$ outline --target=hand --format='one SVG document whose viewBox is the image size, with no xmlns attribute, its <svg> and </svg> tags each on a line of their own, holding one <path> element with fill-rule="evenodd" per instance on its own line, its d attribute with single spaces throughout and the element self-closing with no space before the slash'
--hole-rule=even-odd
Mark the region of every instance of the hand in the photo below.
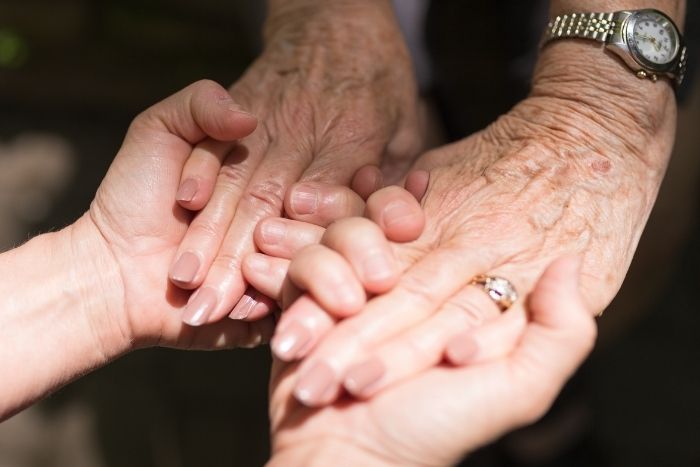
<svg viewBox="0 0 700 467">
<path fill-rule="evenodd" d="M 414 241 L 421 233 L 424 225 L 423 214 L 416 200 L 421 198 L 427 186 L 427 179 L 417 172 L 408 178 L 416 181 L 407 185 L 409 191 L 394 187 L 379 190 L 368 198 L 365 214 L 369 219 L 349 218 L 336 221 L 326 229 L 309 223 L 279 218 L 266 219 L 259 224 L 255 234 L 256 245 L 263 253 L 254 253 L 245 258 L 243 265 L 244 277 L 254 288 L 278 301 L 284 310 L 277 338 L 272 344 L 276 354 L 287 361 L 295 358 L 297 351 L 314 346 L 314 335 L 319 337 L 333 326 L 334 319 L 348 316 L 360 310 L 366 299 L 365 290 L 371 293 L 387 292 L 398 281 L 399 273 L 388 239 L 400 242 Z M 309 313 L 302 307 L 286 308 L 298 298 L 299 302 L 316 304 L 316 299 L 332 313 L 327 315 L 318 305 Z M 328 245 L 337 247 L 337 251 L 330 249 Z M 299 298 L 301 290 L 308 292 Z"/>
<path fill-rule="evenodd" d="M 171 285 L 167 277 L 168 268 L 191 220 L 191 214 L 174 202 L 183 167 L 196 144 L 207 137 L 219 141 L 232 142 L 251 133 L 257 124 L 255 118 L 241 111 L 224 89 L 212 82 L 199 82 L 147 110 L 134 120 L 120 150 L 99 189 L 89 211 L 74 227 L 76 242 L 80 245 L 91 245 L 90 257 L 96 258 L 93 273 L 99 277 L 106 267 L 116 267 L 120 282 L 104 284 L 105 295 L 119 297 L 118 303 L 109 303 L 110 313 L 91 310 L 96 326 L 102 326 L 104 321 L 117 328 L 116 334 L 134 346 L 158 345 L 191 348 L 229 348 L 244 345 L 256 345 L 269 338 L 273 328 L 272 320 L 255 323 L 223 322 L 217 325 L 198 329 L 186 326 L 180 319 L 180 312 L 190 294 Z"/>
<path fill-rule="evenodd" d="M 500 313 L 481 289 L 465 286 L 479 273 L 509 278 L 522 296 L 532 290 L 537 276 L 553 258 L 569 253 L 582 253 L 584 257 L 582 282 L 583 297 L 588 309 L 600 311 L 609 303 L 620 285 L 653 202 L 673 141 L 674 109 L 669 87 L 631 79 L 614 69 L 601 74 L 609 81 L 596 80 L 598 75 L 585 76 L 585 81 L 573 81 L 566 72 L 566 58 L 599 52 L 577 43 L 554 44 L 543 52 L 532 95 L 485 130 L 459 142 L 428 153 L 417 162 L 417 167 L 430 171 L 430 186 L 423 202 L 427 223 L 424 235 L 416 242 L 398 247 L 397 256 L 406 269 L 398 284 L 389 292 L 370 301 L 361 313 L 339 323 L 301 364 L 296 390 L 306 404 L 319 405 L 334 401 L 343 385 L 348 389 L 351 368 L 387 346 L 412 347 L 417 328 L 447 302 L 462 310 L 472 327 L 493 319 Z M 626 108 L 645 94 L 650 110 L 649 114 L 608 114 L 609 107 Z M 427 358 L 417 363 L 425 369 L 435 364 L 434 358 Z M 444 334 L 452 330 L 453 323 L 444 321 L 439 327 Z M 611 82 L 613 75 L 619 77 L 619 82 Z M 616 103 L 605 101 L 614 95 Z M 612 61 L 610 67 L 622 66 Z"/>
<path fill-rule="evenodd" d="M 341 460 L 349 465 L 417 465 L 426 466 L 455 464 L 461 457 L 510 430 L 536 420 L 546 411 L 565 382 L 590 351 L 595 337 L 595 325 L 590 310 L 586 309 L 577 290 L 578 262 L 577 258 L 564 258 L 551 265 L 537 283 L 527 305 L 531 318 L 521 339 L 511 339 L 510 350 L 505 356 L 479 365 L 462 368 L 439 367 L 431 369 L 387 390 L 367 401 L 340 401 L 317 410 L 298 404 L 293 395 L 299 366 L 274 362 L 270 405 L 273 452 L 270 466 L 325 465 Z"/>
<path fill-rule="evenodd" d="M 214 322 L 229 314 L 246 290 L 240 269 L 243 257 L 254 251 L 253 232 L 260 219 L 283 214 L 297 218 L 316 215 L 327 194 L 318 190 L 314 183 L 348 185 L 354 173 L 363 165 L 384 163 L 394 170 L 407 167 L 420 146 L 416 112 L 416 87 L 409 58 L 389 1 L 356 2 L 273 2 L 265 31 L 266 45 L 264 53 L 230 90 L 235 99 L 261 119 L 260 129 L 231 150 L 231 145 L 207 141 L 198 146 L 183 172 L 179 198 L 181 205 L 193 210 L 204 208 L 194 220 L 177 253 L 169 275 L 173 283 L 185 289 L 198 289 L 183 314 L 184 321 L 192 325 Z M 243 318 L 239 308 L 231 317 Z M 302 182 L 289 191 L 292 183 Z"/>
</svg>

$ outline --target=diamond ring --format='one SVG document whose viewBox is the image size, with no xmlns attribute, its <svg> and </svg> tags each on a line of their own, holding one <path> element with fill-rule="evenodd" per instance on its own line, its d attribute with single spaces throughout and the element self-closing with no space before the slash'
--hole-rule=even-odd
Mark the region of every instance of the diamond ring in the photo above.
<svg viewBox="0 0 700 467">
<path fill-rule="evenodd" d="M 517 299 L 518 295 L 513 285 L 506 279 L 498 277 L 481 274 L 474 277 L 470 282 L 470 284 L 480 286 L 489 296 L 492 299 L 502 312 L 506 311 Z"/>
</svg>

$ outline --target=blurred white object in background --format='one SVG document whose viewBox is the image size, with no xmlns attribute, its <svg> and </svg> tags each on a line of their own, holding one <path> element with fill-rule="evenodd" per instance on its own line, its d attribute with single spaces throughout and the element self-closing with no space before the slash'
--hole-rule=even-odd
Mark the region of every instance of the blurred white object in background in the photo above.
<svg viewBox="0 0 700 467">
<path fill-rule="evenodd" d="M 42 133 L 23 133 L 7 144 L 0 144 L 0 251 L 5 250 L 26 239 L 28 231 L 33 225 L 40 222 L 46 218 L 55 200 L 65 189 L 75 173 L 75 160 L 73 148 L 67 140 L 57 135 Z"/>
</svg>

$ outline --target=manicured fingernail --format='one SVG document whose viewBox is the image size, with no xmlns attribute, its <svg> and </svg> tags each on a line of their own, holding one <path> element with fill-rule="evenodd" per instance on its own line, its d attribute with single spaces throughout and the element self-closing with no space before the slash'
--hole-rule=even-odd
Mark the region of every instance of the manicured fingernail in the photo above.
<svg viewBox="0 0 700 467">
<path fill-rule="evenodd" d="M 295 214 L 300 215 L 312 214 L 316 212 L 318 205 L 318 192 L 315 188 L 304 185 L 301 185 L 294 188 L 291 197 L 291 207 Z"/>
<path fill-rule="evenodd" d="M 229 315 L 229 318 L 236 320 L 241 320 L 247 318 L 250 314 L 257 303 L 252 297 L 246 294 L 241 298 L 232 311 Z"/>
<path fill-rule="evenodd" d="M 171 268 L 169 275 L 172 281 L 183 283 L 190 283 L 194 280 L 201 265 L 201 263 L 197 255 L 191 252 L 184 252 L 173 265 Z"/>
<path fill-rule="evenodd" d="M 199 289 L 192 297 L 185 308 L 182 318 L 183 322 L 192 326 L 198 326 L 205 324 L 217 305 L 218 300 L 216 291 L 209 287 L 204 287 L 206 288 Z"/>
<path fill-rule="evenodd" d="M 176 200 L 180 202 L 189 202 L 193 200 L 198 190 L 198 182 L 194 179 L 188 178 L 181 184 L 177 192 L 176 196 Z"/>
<path fill-rule="evenodd" d="M 284 361 L 290 361 L 294 360 L 299 352 L 311 341 L 312 337 L 311 333 L 307 328 L 297 321 L 294 321 L 285 328 L 284 332 L 280 333 L 274 337 L 271 346 L 273 351 L 277 357 Z"/>
<path fill-rule="evenodd" d="M 381 361 L 377 358 L 372 358 L 364 362 L 350 368 L 346 376 L 344 383 L 345 388 L 354 395 L 360 395 L 380 381 L 386 372 L 385 367 Z"/>
<path fill-rule="evenodd" d="M 280 243 L 285 237 L 287 228 L 285 223 L 277 220 L 267 220 L 263 222 L 261 230 L 262 238 L 265 243 L 269 245 L 275 245 Z"/>
<path fill-rule="evenodd" d="M 415 216 L 416 214 L 415 210 L 408 204 L 402 201 L 394 201 L 385 208 L 383 215 L 384 224 L 388 227 L 403 224 L 406 220 Z"/>
<path fill-rule="evenodd" d="M 478 348 L 476 341 L 469 335 L 462 334 L 453 338 L 448 342 L 445 353 L 450 362 L 455 365 L 463 365 L 470 362 L 477 352 Z"/>
<path fill-rule="evenodd" d="M 330 396 L 335 387 L 336 377 L 335 373 L 331 367 L 324 362 L 319 361 L 307 370 L 300 378 L 294 392 L 295 397 L 303 404 L 309 406 L 314 406 L 324 403 Z"/>
<path fill-rule="evenodd" d="M 393 272 L 392 263 L 385 253 L 382 251 L 369 251 L 362 265 L 364 277 L 367 280 L 372 282 L 384 280 L 392 276 Z"/>
</svg>

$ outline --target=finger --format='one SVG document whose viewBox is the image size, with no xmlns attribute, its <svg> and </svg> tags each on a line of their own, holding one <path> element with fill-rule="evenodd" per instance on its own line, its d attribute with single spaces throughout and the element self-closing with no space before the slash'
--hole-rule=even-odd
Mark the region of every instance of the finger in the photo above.
<svg viewBox="0 0 700 467">
<path fill-rule="evenodd" d="M 130 128 L 130 132 L 149 131 L 166 132 L 176 136 L 190 144 L 195 144 L 208 136 L 220 141 L 234 141 L 250 134 L 254 131 L 257 125 L 257 119 L 249 113 L 242 111 L 241 107 L 235 104 L 228 92 L 221 86 L 213 81 L 203 80 L 195 83 L 146 110 L 135 119 Z"/>
<path fill-rule="evenodd" d="M 271 298 L 277 302 L 281 302 L 283 286 L 288 272 L 290 261 L 286 259 L 274 257 L 259 253 L 252 253 L 245 257 L 242 265 L 243 277 L 253 288 L 259 291 L 264 295 Z"/>
<path fill-rule="evenodd" d="M 208 312 L 206 321 L 214 322 L 228 315 L 245 291 L 246 285 L 242 275 L 241 267 L 244 257 L 255 251 L 253 237 L 256 226 L 262 219 L 281 216 L 283 206 L 283 197 L 289 186 L 298 179 L 307 163 L 307 156 L 293 140 L 274 140 L 272 146 L 264 152 L 264 158 L 250 178 L 240 196 L 234 216 L 218 251 L 214 250 L 215 257 L 201 286 L 216 292 L 216 301 Z M 190 312 L 194 313 L 196 308 L 187 306 L 185 316 Z"/>
<path fill-rule="evenodd" d="M 213 262 L 236 212 L 238 200 L 245 188 L 246 182 L 252 175 L 255 169 L 255 162 L 249 158 L 247 149 L 243 146 L 237 146 L 226 158 L 218 176 L 215 191 L 207 206 L 195 218 L 191 223 L 179 247 L 169 271 L 169 278 L 177 286 L 184 289 L 193 289 L 200 286 Z M 196 324 L 189 315 L 190 324 Z M 207 313 L 201 313 L 200 319 Z"/>
<path fill-rule="evenodd" d="M 367 165 L 358 170 L 353 177 L 351 184 L 352 190 L 358 194 L 363 200 L 367 200 L 373 193 L 383 187 L 383 175 L 381 171 L 378 167 L 371 165 Z"/>
<path fill-rule="evenodd" d="M 365 204 L 362 198 L 356 193 L 346 186 L 317 182 L 301 182 L 293 185 L 285 196 L 284 206 L 287 216 L 293 219 L 325 227 L 334 221 L 342 218 L 362 215 Z"/>
<path fill-rule="evenodd" d="M 200 211 L 211 198 L 221 166 L 226 155 L 230 153 L 235 143 L 224 142 L 208 139 L 198 144 L 193 150 L 183 169 L 180 185 L 176 194 L 176 201 L 183 207 L 192 211 Z"/>
<path fill-rule="evenodd" d="M 430 173 L 425 170 L 412 170 L 407 176 L 403 186 L 415 197 L 418 202 L 421 202 L 428 188 L 430 177 Z"/>
<path fill-rule="evenodd" d="M 231 312 L 230 317 L 235 320 L 241 320 L 256 321 L 272 313 L 276 308 L 275 302 L 270 298 L 251 287 L 249 287 Z"/>
<path fill-rule="evenodd" d="M 529 392 L 527 397 L 534 402 L 523 402 L 518 409 L 525 422 L 530 422 L 540 417 L 547 410 L 565 382 L 578 367 L 590 352 L 595 342 L 596 328 L 592 313 L 584 304 L 578 288 L 580 257 L 565 257 L 556 261 L 546 269 L 534 289 L 528 302 L 530 314 L 530 321 L 520 342 L 509 361 L 509 366 L 515 384 Z"/>
<path fill-rule="evenodd" d="M 467 286 L 453 297 L 433 316 L 375 349 L 367 349 L 366 356 L 344 372 L 344 386 L 349 392 L 357 397 L 365 398 L 370 397 L 389 386 L 420 373 L 440 363 L 443 359 L 445 344 L 458 335 L 481 329 L 482 324 L 498 319 L 500 312 L 498 308 L 483 291 L 473 286 Z"/>
<path fill-rule="evenodd" d="M 346 317 L 359 311 L 365 303 L 366 297 L 365 291 L 347 261 L 338 253 L 326 247 L 319 245 L 312 245 L 301 251 L 290 264 L 288 274 L 290 281 L 301 290 L 308 291 L 328 313 L 340 317 Z"/>
<path fill-rule="evenodd" d="M 246 322 L 227 320 L 200 327 L 185 326 L 180 319 L 169 321 L 165 324 L 164 334 L 178 336 L 177 347 L 193 350 L 221 350 L 238 348 L 242 347 L 247 348 L 255 347 L 269 342 L 274 332 L 275 320 L 271 315 L 263 319 L 253 322 Z"/>
<path fill-rule="evenodd" d="M 463 331 L 451 338 L 445 347 L 445 359 L 454 365 L 463 366 L 469 364 L 481 363 L 507 356 L 513 351 L 521 337 L 527 323 L 526 313 L 522 303 L 517 303 L 512 308 L 495 319 L 473 329 Z"/>
<path fill-rule="evenodd" d="M 254 235 L 255 244 L 259 250 L 268 255 L 280 258 L 291 259 L 299 251 L 305 247 L 310 245 L 319 243 L 326 229 L 313 224 L 281 218 L 269 218 L 260 221 L 256 227 Z"/>
<path fill-rule="evenodd" d="M 303 404 L 312 406 L 323 405 L 331 401 L 327 399 L 302 398 L 307 396 L 336 394 L 333 390 L 339 388 L 341 374 L 364 349 L 371 349 L 426 319 L 437 311 L 439 307 L 466 284 L 475 275 L 488 269 L 484 258 L 477 257 L 469 261 L 454 261 L 458 253 L 448 248 L 442 248 L 427 255 L 404 273 L 399 282 L 392 290 L 371 300 L 359 315 L 346 319 L 337 325 L 302 364 L 295 394 Z M 311 370 L 318 362 L 323 362 L 325 366 L 319 366 L 318 375 Z M 327 366 L 334 370 L 333 378 L 326 370 Z"/>
<path fill-rule="evenodd" d="M 370 196 L 367 202 L 365 216 L 377 223 L 389 239 L 396 242 L 407 242 L 415 240 L 421 235 L 425 226 L 425 215 L 420 205 L 408 191 L 395 186 L 391 186 L 380 190 Z"/>
<path fill-rule="evenodd" d="M 355 274 L 366 291 L 375 294 L 383 293 L 391 289 L 399 279 L 399 270 L 390 245 L 379 226 L 368 219 L 354 217 L 337 221 L 330 225 L 323 237 L 321 243 L 340 254 L 353 269 Z M 317 277 L 318 282 L 324 277 Z M 313 282 L 313 277 L 307 278 Z"/>
<path fill-rule="evenodd" d="M 287 362 L 302 358 L 315 347 L 320 340 L 335 325 L 335 319 L 331 316 L 312 298 L 307 293 L 297 299 L 282 315 L 271 343 L 272 352 L 280 359 Z"/>
</svg>

